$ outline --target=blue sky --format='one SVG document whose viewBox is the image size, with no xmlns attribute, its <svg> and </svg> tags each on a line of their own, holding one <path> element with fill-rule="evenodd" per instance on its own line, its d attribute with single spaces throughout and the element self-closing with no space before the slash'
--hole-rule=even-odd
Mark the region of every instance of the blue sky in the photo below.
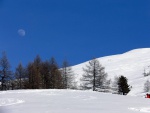
<svg viewBox="0 0 150 113">
<path fill-rule="evenodd" d="M 100 57 L 109 55 L 118 54 L 128 51 L 132 49 L 150 47 L 150 0 L 0 0 L 0 52 L 6 51 L 10 62 L 13 68 L 17 66 L 20 61 L 25 65 L 30 61 L 34 59 L 37 54 L 39 54 L 43 60 L 50 59 L 53 55 L 59 64 L 65 59 L 69 61 L 71 65 L 74 65 L 89 60 L 94 57 Z M 18 29 L 23 29 L 26 33 L 24 37 L 18 34 Z"/>
</svg>

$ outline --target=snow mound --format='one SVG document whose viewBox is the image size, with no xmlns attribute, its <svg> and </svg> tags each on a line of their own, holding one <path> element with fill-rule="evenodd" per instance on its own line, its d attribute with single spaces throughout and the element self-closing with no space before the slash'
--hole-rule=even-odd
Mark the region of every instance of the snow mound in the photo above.
<svg viewBox="0 0 150 113">
<path fill-rule="evenodd" d="M 20 104 L 24 102 L 25 101 L 17 99 L 11 98 L 1 98 L 0 101 L 0 106 L 7 106 L 16 104 Z"/>
</svg>

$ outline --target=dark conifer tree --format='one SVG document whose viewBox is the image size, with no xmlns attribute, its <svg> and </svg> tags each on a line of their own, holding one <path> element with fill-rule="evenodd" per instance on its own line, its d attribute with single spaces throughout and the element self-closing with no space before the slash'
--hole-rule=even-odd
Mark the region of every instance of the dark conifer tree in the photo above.
<svg viewBox="0 0 150 113">
<path fill-rule="evenodd" d="M 12 78 L 12 74 L 13 76 L 11 69 L 10 71 L 10 66 L 9 62 L 7 58 L 7 56 L 5 52 L 2 53 L 2 58 L 0 60 L 0 76 L 1 86 L 1 90 L 5 90 L 9 88 L 11 84 L 10 82 Z"/>
<path fill-rule="evenodd" d="M 33 64 L 34 63 L 29 63 L 27 67 L 27 72 L 26 70 L 28 82 L 26 82 L 26 88 L 32 89 L 36 89 L 35 85 L 36 83 L 35 84 L 36 80 L 35 82 L 34 69 L 35 71 Z"/>
<path fill-rule="evenodd" d="M 34 68 L 32 69 L 34 69 L 33 72 L 35 79 L 36 83 L 35 81 L 35 84 L 36 89 L 38 89 L 42 88 L 42 76 L 41 72 L 42 66 L 42 61 L 39 55 L 37 55 L 34 60 L 33 65 Z"/>
<path fill-rule="evenodd" d="M 51 83 L 50 78 L 50 63 L 47 61 L 46 61 L 42 63 L 42 68 L 41 72 L 42 78 L 42 87 L 45 89 L 49 89 L 50 87 L 50 81 Z"/>
<path fill-rule="evenodd" d="M 17 83 L 16 84 L 16 88 L 19 89 L 23 89 L 24 88 L 25 76 L 25 69 L 22 65 L 22 63 L 19 63 L 19 64 L 16 69 L 15 74 L 15 78 Z"/>
<path fill-rule="evenodd" d="M 37 55 L 35 59 L 34 58 L 34 62 L 28 64 L 27 69 L 27 74 L 29 82 L 29 86 L 28 84 L 29 88 L 34 89 L 38 89 L 42 88 L 42 76 L 41 72 L 42 66 L 42 62 L 40 56 Z"/>
<path fill-rule="evenodd" d="M 122 76 L 120 76 L 118 80 L 118 93 L 121 94 L 125 95 L 129 93 L 128 92 L 130 91 L 130 86 L 128 85 L 128 81 L 126 77 Z"/>
<path fill-rule="evenodd" d="M 58 89 L 62 88 L 62 79 L 61 74 L 58 67 L 57 63 L 54 57 L 51 58 L 49 64 L 50 62 L 50 74 L 49 72 L 50 76 L 50 87 L 53 89 Z"/>
</svg>

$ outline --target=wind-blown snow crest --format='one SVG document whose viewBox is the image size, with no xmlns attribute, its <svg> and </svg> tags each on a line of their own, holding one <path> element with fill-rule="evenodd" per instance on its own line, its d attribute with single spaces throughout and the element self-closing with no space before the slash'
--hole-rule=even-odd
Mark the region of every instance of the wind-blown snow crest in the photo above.
<svg viewBox="0 0 150 113">
<path fill-rule="evenodd" d="M 119 76 L 121 75 L 126 76 L 129 82 L 129 83 L 132 87 L 131 91 L 130 91 L 129 95 L 136 96 L 143 96 L 143 90 L 145 81 L 150 79 L 150 76 L 144 77 L 143 72 L 144 74 L 144 70 L 148 72 L 150 71 L 150 48 L 140 48 L 142 49 L 138 49 L 132 50 L 128 52 L 121 54 L 109 56 L 98 58 L 98 59 L 100 62 L 105 68 L 105 70 L 108 74 L 108 78 L 113 80 L 115 76 Z M 78 82 L 78 86 L 79 86 L 81 82 L 80 79 L 81 78 L 83 73 L 84 73 L 82 68 L 85 67 L 86 64 L 88 64 L 88 60 L 87 62 L 82 63 L 78 65 L 72 66 L 72 68 L 75 74 L 76 78 L 76 79 Z"/>
</svg>

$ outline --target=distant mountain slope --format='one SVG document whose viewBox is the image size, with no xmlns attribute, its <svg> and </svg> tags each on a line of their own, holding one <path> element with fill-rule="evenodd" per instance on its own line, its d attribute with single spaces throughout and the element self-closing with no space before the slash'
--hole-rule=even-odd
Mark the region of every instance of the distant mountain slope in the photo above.
<svg viewBox="0 0 150 113">
<path fill-rule="evenodd" d="M 108 74 L 108 78 L 112 79 L 113 80 L 115 75 L 116 76 L 123 75 L 127 77 L 130 85 L 132 86 L 132 90 L 130 91 L 129 95 L 135 95 L 142 96 L 145 81 L 148 80 L 150 80 L 150 76 L 144 77 L 143 72 L 144 74 L 144 70 L 149 71 L 150 71 L 150 48 L 140 48 L 142 49 L 138 49 L 132 50 L 128 52 L 121 54 L 109 56 L 98 58 L 98 59 L 100 62 L 105 68 L 105 70 Z M 78 82 L 78 86 L 81 82 L 80 79 L 83 73 L 83 72 L 82 68 L 85 67 L 86 64 L 88 64 L 88 61 L 84 63 L 82 63 L 78 65 L 73 66 L 72 68 L 77 78 L 76 78 Z"/>
</svg>

